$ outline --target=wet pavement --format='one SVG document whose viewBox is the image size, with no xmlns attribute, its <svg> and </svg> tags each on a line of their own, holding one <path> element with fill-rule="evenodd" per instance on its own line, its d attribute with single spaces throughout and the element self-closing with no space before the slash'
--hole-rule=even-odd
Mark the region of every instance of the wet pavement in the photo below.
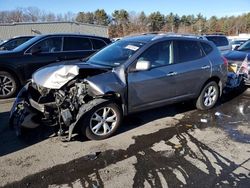
<svg viewBox="0 0 250 188">
<path fill-rule="evenodd" d="M 37 172 L 31 173 L 17 181 L 8 179 L 9 183 L 6 187 L 124 187 L 249 187 L 250 183 L 250 89 L 242 93 L 234 92 L 224 95 L 220 103 L 214 109 L 207 111 L 196 111 L 191 103 L 187 103 L 174 105 L 133 115 L 125 119 L 123 127 L 117 135 L 104 141 L 96 142 L 81 140 L 77 139 L 68 145 L 65 150 L 79 143 L 83 145 L 75 147 L 88 147 L 95 148 L 90 151 L 85 150 L 81 154 L 61 164 L 56 162 L 48 168 L 45 167 Z M 5 162 L 15 157 L 15 153 L 21 152 L 24 148 L 28 151 L 33 148 L 29 143 L 32 136 L 25 139 L 26 146 L 13 150 L 3 150 L 6 152 L 0 152 L 3 159 L 1 162 Z M 46 134 L 41 134 L 39 130 L 40 135 L 33 144 L 36 148 L 36 142 L 44 140 Z M 28 155 L 37 159 L 36 153 Z M 51 144 L 51 140 L 47 140 L 44 144 Z M 5 145 L 9 143 L 5 137 Z M 51 158 L 47 158 L 47 164 Z M 48 149 L 47 152 L 53 152 Z M 21 169 L 20 165 L 16 165 Z M 31 162 L 31 165 L 36 165 Z"/>
</svg>

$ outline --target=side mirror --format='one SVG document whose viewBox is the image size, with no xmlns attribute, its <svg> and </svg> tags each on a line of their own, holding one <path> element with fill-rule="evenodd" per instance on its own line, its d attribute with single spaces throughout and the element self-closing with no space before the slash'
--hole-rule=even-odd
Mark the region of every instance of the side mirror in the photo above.
<svg viewBox="0 0 250 188">
<path fill-rule="evenodd" d="M 30 53 L 33 55 L 37 54 L 41 52 L 41 48 L 36 46 L 35 46 L 31 48 Z"/>
<path fill-rule="evenodd" d="M 136 64 L 136 71 L 145 71 L 150 69 L 151 65 L 152 64 L 148 61 L 142 60 L 138 60 Z"/>
</svg>

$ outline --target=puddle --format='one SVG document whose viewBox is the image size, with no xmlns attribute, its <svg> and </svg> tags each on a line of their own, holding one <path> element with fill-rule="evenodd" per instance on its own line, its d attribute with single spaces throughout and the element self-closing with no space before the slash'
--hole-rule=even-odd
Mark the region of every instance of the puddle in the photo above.
<svg viewBox="0 0 250 188">
<path fill-rule="evenodd" d="M 246 92 L 233 99 L 223 103 L 208 111 L 195 111 L 191 113 L 182 120 L 191 124 L 195 124 L 199 127 L 197 128 L 216 127 L 220 128 L 227 133 L 229 137 L 235 141 L 245 143 L 250 143 L 250 135 L 248 130 L 250 129 L 250 101 L 249 99 L 250 95 Z M 225 97 L 230 97 L 229 93 L 228 96 Z M 226 100 L 225 98 L 221 100 Z"/>
</svg>

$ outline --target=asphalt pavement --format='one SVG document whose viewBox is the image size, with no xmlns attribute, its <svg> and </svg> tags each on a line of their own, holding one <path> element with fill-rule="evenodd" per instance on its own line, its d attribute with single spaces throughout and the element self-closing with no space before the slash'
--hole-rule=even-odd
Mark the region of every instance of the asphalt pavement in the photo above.
<svg viewBox="0 0 250 188">
<path fill-rule="evenodd" d="M 143 112 L 126 117 L 121 128 L 116 135 L 108 139 L 100 141 L 90 141 L 77 135 L 76 134 L 72 142 L 62 142 L 59 137 L 53 137 L 51 130 L 45 127 L 41 127 L 28 131 L 22 139 L 16 137 L 14 132 L 8 126 L 8 116 L 13 100 L 8 102 L 0 101 L 0 175 L 1 179 L 0 186 L 9 187 L 136 187 L 249 187 L 250 181 L 250 89 L 243 92 L 234 92 L 224 95 L 216 107 L 208 111 L 197 111 L 191 102 L 177 104 Z"/>
</svg>

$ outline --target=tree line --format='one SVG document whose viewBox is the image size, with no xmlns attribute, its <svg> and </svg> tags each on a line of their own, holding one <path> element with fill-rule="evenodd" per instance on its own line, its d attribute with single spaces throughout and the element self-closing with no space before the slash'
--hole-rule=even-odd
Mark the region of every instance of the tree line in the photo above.
<svg viewBox="0 0 250 188">
<path fill-rule="evenodd" d="M 192 14 L 179 16 L 178 14 L 170 13 L 165 15 L 157 11 L 147 15 L 143 12 L 138 13 L 133 11 L 129 12 L 123 9 L 113 11 L 111 15 L 107 14 L 104 9 L 98 9 L 92 12 L 80 12 L 76 14 L 70 12 L 63 14 L 58 14 L 42 11 L 35 7 L 30 7 L 26 8 L 20 8 L 10 11 L 0 11 L 0 23 L 27 22 L 57 21 L 76 21 L 81 23 L 85 23 L 103 25 L 109 27 L 109 37 L 120 37 L 131 34 L 147 32 L 168 32 L 191 33 L 198 34 L 219 32 L 228 35 L 236 35 L 240 33 L 250 33 L 250 12 L 237 16 L 223 17 L 219 18 L 215 16 L 210 17 L 209 19 L 201 14 L 195 15 Z"/>
</svg>

